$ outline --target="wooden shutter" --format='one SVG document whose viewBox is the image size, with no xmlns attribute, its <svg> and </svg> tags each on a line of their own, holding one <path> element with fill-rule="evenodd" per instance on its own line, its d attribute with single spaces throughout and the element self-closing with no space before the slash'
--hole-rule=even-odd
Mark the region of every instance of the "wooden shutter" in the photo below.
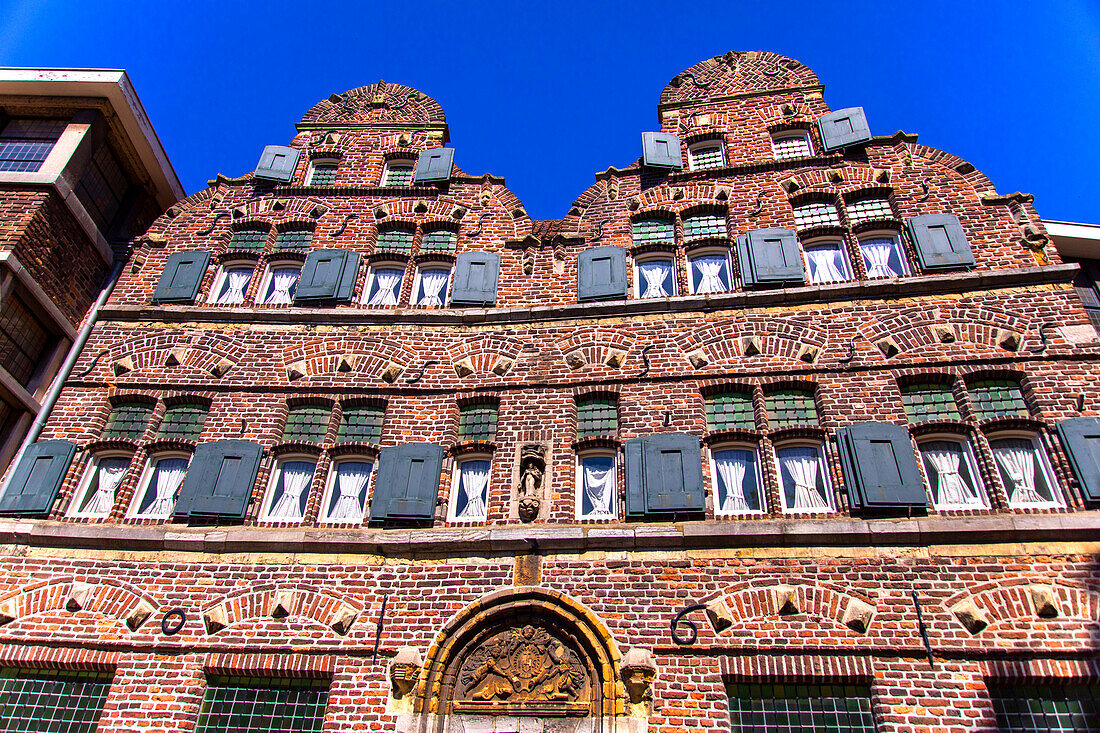
<svg viewBox="0 0 1100 733">
<path fill-rule="evenodd" d="M 346 251 L 344 261 L 344 265 L 341 271 L 340 278 L 335 295 L 336 302 L 348 302 L 352 299 L 358 274 L 361 257 L 359 253 L 350 251 Z"/>
<path fill-rule="evenodd" d="M 499 255 L 494 253 L 474 252 L 464 252 L 457 255 L 451 295 L 451 303 L 458 304 L 491 305 L 495 303 L 499 270 Z"/>
<path fill-rule="evenodd" d="M 261 445 L 243 440 L 223 440 L 198 445 L 179 491 L 174 513 L 174 517 L 216 517 L 228 519 L 243 519 L 249 505 L 263 450 Z"/>
<path fill-rule="evenodd" d="M 48 440 L 34 443 L 27 448 L 16 467 L 12 471 L 9 481 L 0 502 L 0 515 L 17 516 L 45 516 L 49 514 L 76 451 L 76 444 L 66 440 Z"/>
<path fill-rule="evenodd" d="M 907 220 L 907 225 L 910 235 L 915 246 L 922 269 L 926 271 L 967 267 L 975 264 L 973 254 L 965 234 L 957 217 L 949 214 L 931 214 L 914 217 Z"/>
<path fill-rule="evenodd" d="M 1092 502 L 1100 502 L 1100 417 L 1079 417 L 1062 421 L 1056 424 L 1057 431 L 1080 487 L 1084 500 Z"/>
<path fill-rule="evenodd" d="M 335 299 L 340 289 L 348 259 L 349 251 L 337 249 L 318 249 L 310 252 L 307 256 L 302 268 L 294 296 L 295 302 Z M 358 267 L 358 256 L 354 264 Z"/>
<path fill-rule="evenodd" d="M 153 303 L 170 302 L 186 302 L 193 301 L 197 294 L 209 261 L 209 253 L 205 251 L 182 251 L 171 254 L 168 259 L 152 298 Z"/>
<path fill-rule="evenodd" d="M 854 107 L 835 111 L 818 119 L 818 125 L 822 140 L 824 149 L 829 151 L 854 145 L 871 140 L 871 134 L 863 107 Z"/>
<path fill-rule="evenodd" d="M 849 492 L 849 497 L 853 508 L 883 509 L 888 508 L 927 508 L 927 496 L 907 429 L 899 425 L 875 422 L 855 424 L 837 432 L 837 438 L 840 450 L 841 466 Z"/>
<path fill-rule="evenodd" d="M 643 453 L 647 513 L 653 514 L 669 514 L 705 511 L 705 497 L 701 467 L 701 456 L 699 438 L 693 435 L 682 433 L 665 433 L 647 437 L 644 442 Z"/>
<path fill-rule="evenodd" d="M 442 447 L 431 443 L 412 443 L 381 449 L 370 509 L 370 521 L 374 522 L 392 519 L 415 520 L 429 520 L 433 518 L 438 496 L 444 451 Z"/>
<path fill-rule="evenodd" d="M 621 247 L 605 246 L 582 251 L 578 256 L 578 300 L 604 300 L 625 298 L 627 291 L 625 252 Z"/>
<path fill-rule="evenodd" d="M 746 287 L 782 284 L 801 284 L 805 281 L 800 249 L 796 231 L 788 229 L 777 228 L 756 229 L 737 239 L 738 256 L 740 261 L 743 280 Z"/>
<path fill-rule="evenodd" d="M 300 151 L 295 149 L 283 146 L 270 145 L 265 147 L 257 167 L 254 172 L 254 176 L 261 179 L 286 183 L 292 181 L 300 156 Z"/>
<path fill-rule="evenodd" d="M 636 518 L 644 517 L 647 512 L 647 507 L 645 487 L 644 444 L 645 438 L 640 437 L 626 441 L 623 448 L 624 452 L 625 484 L 625 504 L 626 516 Z"/>
<path fill-rule="evenodd" d="M 452 172 L 454 149 L 441 147 L 422 151 L 419 155 L 413 177 L 413 183 L 449 180 Z"/>
<path fill-rule="evenodd" d="M 642 136 L 643 148 L 643 161 L 645 166 L 678 169 L 682 169 L 683 165 L 680 138 L 673 134 L 657 132 L 643 132 Z"/>
</svg>

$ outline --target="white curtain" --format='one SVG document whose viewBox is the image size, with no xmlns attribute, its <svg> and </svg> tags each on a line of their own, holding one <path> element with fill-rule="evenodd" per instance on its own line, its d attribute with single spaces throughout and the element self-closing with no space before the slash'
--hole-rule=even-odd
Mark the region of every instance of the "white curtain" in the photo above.
<svg viewBox="0 0 1100 733">
<path fill-rule="evenodd" d="M 96 467 L 96 479 L 97 487 L 93 495 L 82 510 L 83 513 L 101 516 L 109 515 L 115 499 L 115 490 L 125 474 L 129 463 L 129 459 L 102 459 Z"/>
<path fill-rule="evenodd" d="M 747 461 L 742 457 L 732 452 L 716 454 L 715 464 L 725 492 L 719 512 L 724 513 L 736 513 L 749 511 L 749 507 L 744 496 L 744 481 L 748 465 Z"/>
<path fill-rule="evenodd" d="M 419 305 L 436 306 L 443 306 L 443 294 L 449 275 L 449 270 L 426 270 L 421 272 L 421 284 L 422 296 L 418 303 Z"/>
<path fill-rule="evenodd" d="M 996 459 L 1010 478 L 1009 497 L 1010 503 L 1046 503 L 1048 500 L 1041 496 L 1036 489 L 1036 470 L 1034 448 L 1030 440 L 1001 440 L 993 449 Z"/>
<path fill-rule="evenodd" d="M 815 448 L 806 448 L 792 448 L 784 450 L 779 460 L 782 466 L 786 470 L 794 484 L 794 501 L 791 509 L 829 509 L 828 505 L 818 488 L 819 455 Z"/>
<path fill-rule="evenodd" d="M 363 520 L 363 491 L 369 479 L 372 467 L 370 463 L 355 461 L 349 461 L 337 464 L 335 481 L 338 497 L 329 515 L 329 520 L 336 521 L 358 523 Z"/>
<path fill-rule="evenodd" d="M 900 273 L 895 272 L 888 262 L 894 249 L 893 244 L 888 242 L 871 242 L 862 245 L 862 250 L 867 262 L 867 274 L 869 278 L 890 277 L 900 276 Z"/>
<path fill-rule="evenodd" d="M 695 292 L 699 294 L 708 293 L 726 292 L 729 288 L 723 283 L 722 276 L 726 267 L 726 260 L 722 257 L 699 257 L 691 261 L 699 274 L 699 280 Z"/>
<path fill-rule="evenodd" d="M 489 480 L 490 463 L 486 461 L 469 461 L 462 464 L 460 470 L 460 479 L 462 495 L 465 503 L 462 509 L 457 514 L 458 519 L 486 519 L 487 515 L 485 495 Z"/>
<path fill-rule="evenodd" d="M 963 452 L 961 446 L 954 444 L 937 444 L 926 448 L 925 452 L 937 475 L 938 497 L 939 503 L 947 505 L 978 505 L 980 501 L 975 490 L 969 486 L 960 472 L 963 458 Z"/>
<path fill-rule="evenodd" d="M 288 304 L 292 302 L 292 290 L 299 276 L 299 270 L 295 269 L 284 269 L 275 271 L 272 276 L 271 293 L 266 302 L 270 304 Z"/>
<path fill-rule="evenodd" d="M 586 497 L 591 507 L 591 511 L 584 516 L 589 518 L 598 517 L 610 517 L 614 515 L 613 507 L 615 484 L 615 466 L 613 460 L 596 458 L 582 461 L 582 473 L 584 497 Z"/>
<path fill-rule="evenodd" d="M 156 465 L 152 481 L 154 484 L 155 496 L 154 500 L 142 516 L 166 517 L 171 514 L 174 504 L 175 495 L 185 476 L 188 462 L 185 458 L 167 458 L 159 461 Z"/>
<path fill-rule="evenodd" d="M 281 480 L 283 487 L 283 492 L 269 513 L 271 519 L 286 521 L 296 521 L 301 520 L 303 515 L 302 496 L 308 488 L 315 471 L 315 464 L 310 462 L 296 461 L 292 461 L 281 464 Z"/>
<path fill-rule="evenodd" d="M 217 304 L 240 304 L 244 302 L 246 289 L 252 274 L 252 270 L 248 269 L 242 270 L 231 270 L 227 272 L 223 283 L 221 292 L 217 300 Z"/>
<path fill-rule="evenodd" d="M 820 283 L 839 282 L 847 279 L 844 274 L 842 257 L 839 249 L 823 248 L 807 250 L 807 255 L 812 265 L 811 270 L 811 283 Z"/>
<path fill-rule="evenodd" d="M 667 262 L 656 261 L 652 262 L 639 263 L 638 268 L 644 280 L 644 290 L 640 297 L 647 298 L 669 297 L 671 293 L 665 291 L 664 282 L 671 269 Z"/>
<path fill-rule="evenodd" d="M 392 270 L 382 270 L 374 272 L 374 284 L 376 289 L 368 304 L 374 306 L 381 306 L 396 305 L 398 301 L 398 289 L 401 279 L 401 272 Z"/>
</svg>

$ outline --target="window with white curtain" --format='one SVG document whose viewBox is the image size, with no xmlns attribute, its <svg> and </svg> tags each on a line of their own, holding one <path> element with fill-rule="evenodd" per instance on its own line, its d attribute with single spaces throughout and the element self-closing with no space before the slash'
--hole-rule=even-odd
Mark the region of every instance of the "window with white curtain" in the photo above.
<svg viewBox="0 0 1100 733">
<path fill-rule="evenodd" d="M 776 133 L 772 137 L 773 156 L 777 160 L 788 160 L 809 157 L 814 153 L 809 133 L 803 130 Z"/>
<path fill-rule="evenodd" d="M 349 457 L 337 461 L 330 470 L 322 504 L 321 523 L 344 524 L 361 524 L 365 515 L 365 509 L 373 471 L 373 462 L 363 457 Z"/>
<path fill-rule="evenodd" d="M 763 513 L 766 507 L 762 489 L 758 457 L 755 447 L 721 446 L 711 450 L 712 474 L 715 489 L 713 493 L 715 515 L 729 515 Z"/>
<path fill-rule="evenodd" d="M 316 461 L 312 458 L 286 458 L 279 461 L 272 476 L 261 515 L 261 520 L 283 522 L 300 522 L 304 517 L 309 488 L 316 470 Z"/>
<path fill-rule="evenodd" d="M 289 304 L 293 302 L 293 298 L 301 271 L 301 263 L 273 263 L 268 266 L 263 283 L 260 289 L 261 296 L 259 301 L 264 304 Z"/>
<path fill-rule="evenodd" d="M 704 251 L 692 255 L 689 260 L 689 283 L 692 293 L 699 294 L 728 292 L 732 290 L 732 280 L 729 255 L 729 251 Z"/>
<path fill-rule="evenodd" d="M 208 303 L 223 305 L 234 305 L 243 303 L 248 286 L 254 271 L 253 263 L 234 263 L 232 264 L 223 264 L 219 270 L 212 287 L 208 299 Z"/>
<path fill-rule="evenodd" d="M 398 304 L 404 272 L 404 266 L 398 263 L 380 263 L 371 267 L 366 285 L 364 289 L 363 303 L 372 306 L 390 306 Z"/>
<path fill-rule="evenodd" d="M 845 255 L 843 243 L 839 240 L 815 241 L 803 245 L 810 282 L 814 284 L 841 282 L 851 280 L 851 272 Z"/>
<path fill-rule="evenodd" d="M 432 307 L 443 307 L 447 301 L 451 271 L 450 267 L 444 266 L 425 266 L 418 269 L 413 287 L 413 304 Z"/>
<path fill-rule="evenodd" d="M 826 463 L 822 445 L 817 443 L 805 443 L 776 448 L 777 466 L 785 512 L 820 512 L 831 511 L 833 507 Z"/>
<path fill-rule="evenodd" d="M 588 519 L 615 519 L 617 512 L 618 483 L 615 456 L 611 451 L 595 451 L 584 453 L 578 456 L 577 463 L 576 490 L 576 516 L 577 520 Z"/>
<path fill-rule="evenodd" d="M 93 457 L 86 473 L 68 509 L 68 516 L 84 518 L 104 518 L 109 515 L 114 504 L 118 488 L 130 464 L 132 456 L 127 455 L 106 455 Z"/>
<path fill-rule="evenodd" d="M 177 494 L 186 474 L 190 457 L 182 454 L 151 456 L 144 472 L 130 509 L 130 516 L 135 518 L 162 519 L 170 518 L 174 509 Z"/>
<path fill-rule="evenodd" d="M 960 438 L 943 437 L 920 442 L 919 448 L 934 507 L 938 509 L 979 509 L 987 506 L 973 455 L 968 442 Z"/>
<path fill-rule="evenodd" d="M 1046 453 L 1037 437 L 1032 434 L 991 438 L 990 443 L 996 465 L 1002 479 L 1010 507 L 1043 507 L 1058 506 L 1062 504 L 1054 477 Z"/>
<path fill-rule="evenodd" d="M 670 297 L 676 295 L 675 278 L 675 270 L 672 258 L 648 258 L 636 262 L 635 273 L 636 298 L 657 298 Z"/>
<path fill-rule="evenodd" d="M 487 517 L 488 493 L 491 469 L 491 461 L 488 456 L 466 458 L 456 462 L 451 492 L 451 501 L 449 521 L 485 521 Z"/>
<path fill-rule="evenodd" d="M 900 277 L 909 274 L 905 256 L 899 239 L 895 233 L 865 235 L 859 239 L 859 246 L 868 278 Z"/>
</svg>

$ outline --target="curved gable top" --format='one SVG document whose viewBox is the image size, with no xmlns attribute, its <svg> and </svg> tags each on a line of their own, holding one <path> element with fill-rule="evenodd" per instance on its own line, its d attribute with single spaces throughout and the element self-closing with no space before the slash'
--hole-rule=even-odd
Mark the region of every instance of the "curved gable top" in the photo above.
<svg viewBox="0 0 1100 733">
<path fill-rule="evenodd" d="M 438 102 L 419 91 L 407 86 L 379 81 L 378 83 L 355 88 L 340 94 L 335 94 L 313 106 L 303 117 L 302 124 L 338 125 L 372 124 L 389 125 L 447 125 L 444 113 Z"/>
<path fill-rule="evenodd" d="M 796 87 L 817 86 L 820 82 L 812 70 L 800 62 L 773 52 L 750 51 L 742 52 L 731 51 L 725 54 L 701 61 L 676 75 L 663 90 L 660 97 L 660 105 L 687 103 L 743 94 L 749 94 Z"/>
</svg>

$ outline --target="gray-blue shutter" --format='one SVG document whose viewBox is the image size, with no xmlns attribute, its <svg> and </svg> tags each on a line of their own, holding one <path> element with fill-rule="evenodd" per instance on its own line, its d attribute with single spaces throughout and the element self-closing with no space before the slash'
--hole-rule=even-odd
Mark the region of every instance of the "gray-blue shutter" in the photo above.
<svg viewBox="0 0 1100 733">
<path fill-rule="evenodd" d="M 289 147 L 270 145 L 265 147 L 254 173 L 254 177 L 277 182 L 290 182 L 293 178 L 300 156 L 300 151 Z"/>
<path fill-rule="evenodd" d="M 919 261 L 923 270 L 928 271 L 960 268 L 974 265 L 975 261 L 967 238 L 957 217 L 950 214 L 931 214 L 914 217 L 907 220 L 907 226 L 912 240 L 916 248 Z"/>
<path fill-rule="evenodd" d="M 413 443 L 385 448 L 380 451 L 379 460 L 370 507 L 370 522 L 378 522 L 395 519 L 404 520 L 429 520 L 433 518 L 438 496 L 444 451 L 441 446 L 430 443 Z"/>
<path fill-rule="evenodd" d="M 301 270 L 294 296 L 294 302 L 336 299 L 345 271 L 349 252 L 341 249 L 316 249 L 308 254 Z M 358 256 L 353 264 L 358 267 Z"/>
<path fill-rule="evenodd" d="M 638 437 L 627 441 L 623 445 L 625 470 L 625 513 L 628 518 L 637 518 L 644 517 L 647 511 L 645 484 L 644 445 L 645 438 Z"/>
<path fill-rule="evenodd" d="M 1056 424 L 1057 431 L 1080 487 L 1084 499 L 1091 502 L 1100 502 L 1100 417 L 1079 417 L 1062 421 Z"/>
<path fill-rule="evenodd" d="M 673 134 L 657 132 L 642 132 L 643 150 L 643 161 L 645 166 L 678 169 L 682 169 L 683 165 L 681 142 L 678 136 Z"/>
<path fill-rule="evenodd" d="M 452 172 L 454 149 L 450 148 L 436 148 L 423 151 L 419 154 L 413 177 L 414 183 L 450 180 Z"/>
<path fill-rule="evenodd" d="M 683 433 L 665 433 L 646 437 L 643 446 L 643 455 L 645 482 L 646 506 L 648 514 L 667 514 L 700 513 L 705 510 L 705 494 L 702 477 L 700 443 L 697 436 Z"/>
<path fill-rule="evenodd" d="M 29 445 L 14 469 L 0 502 L 0 515 L 13 516 L 48 516 L 76 451 L 76 444 L 66 440 L 46 440 Z"/>
<path fill-rule="evenodd" d="M 153 303 L 170 302 L 192 302 L 197 294 L 209 261 L 209 253 L 205 251 L 183 251 L 170 254 L 152 297 Z"/>
<path fill-rule="evenodd" d="M 824 149 L 829 151 L 869 141 L 872 137 L 863 107 L 854 107 L 835 111 L 819 118 L 818 125 L 822 140 Z"/>
<path fill-rule="evenodd" d="M 345 256 L 344 263 L 341 273 L 335 296 L 335 300 L 339 302 L 348 302 L 352 299 L 357 278 L 361 257 L 358 252 L 347 251 Z"/>
<path fill-rule="evenodd" d="M 463 252 L 457 254 L 451 296 L 451 303 L 466 305 L 494 305 L 496 296 L 499 271 L 499 255 L 495 253 L 477 252 Z"/>
<path fill-rule="evenodd" d="M 867 422 L 843 428 L 837 434 L 842 471 L 849 490 L 849 498 L 854 509 L 927 508 L 927 496 L 916 460 L 908 431 L 905 427 L 889 423 Z"/>
<path fill-rule="evenodd" d="M 781 284 L 801 284 L 805 282 L 804 271 L 797 234 L 794 230 L 779 228 L 767 228 L 748 231 L 747 235 L 737 239 L 738 253 L 745 287 Z"/>
<path fill-rule="evenodd" d="M 179 492 L 174 511 L 174 517 L 214 517 L 239 520 L 244 518 L 251 498 L 263 451 L 262 446 L 246 440 L 223 440 L 197 445 Z"/>
<path fill-rule="evenodd" d="M 625 254 L 623 248 L 615 246 L 604 246 L 584 250 L 578 254 L 578 300 L 604 300 L 625 298 L 627 293 Z"/>
</svg>

